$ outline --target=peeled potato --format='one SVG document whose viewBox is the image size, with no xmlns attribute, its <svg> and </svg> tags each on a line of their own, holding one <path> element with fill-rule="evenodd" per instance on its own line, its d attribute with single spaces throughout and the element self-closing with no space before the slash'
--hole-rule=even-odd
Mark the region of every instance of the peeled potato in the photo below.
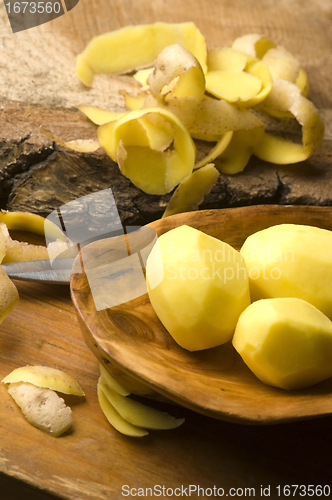
<svg viewBox="0 0 332 500">
<path fill-rule="evenodd" d="M 332 231 L 310 226 L 295 224 L 279 224 L 257 232 L 248 237 L 241 248 L 241 253 L 245 260 L 248 271 L 250 286 L 251 299 L 256 300 L 264 298 L 291 297 L 300 298 L 311 303 L 332 320 L 332 257 L 331 253 L 332 243 Z"/>
<path fill-rule="evenodd" d="M 315 384 L 332 376 L 332 322 L 324 314 L 311 304 L 301 299 L 287 298 L 264 299 L 253 303 L 240 315 L 232 341 L 233 345 L 248 366 L 261 381 L 269 385 L 288 390 L 301 389 Z"/>
<path fill-rule="evenodd" d="M 196 351 L 218 346 L 231 340 L 239 315 L 250 303 L 248 278 L 244 260 L 240 254 L 229 245 L 190 226 L 182 225 L 165 233 L 159 237 L 147 259 L 146 272 L 149 298 L 153 308 L 161 322 L 176 342 L 182 347 L 190 351 Z"/>
</svg>

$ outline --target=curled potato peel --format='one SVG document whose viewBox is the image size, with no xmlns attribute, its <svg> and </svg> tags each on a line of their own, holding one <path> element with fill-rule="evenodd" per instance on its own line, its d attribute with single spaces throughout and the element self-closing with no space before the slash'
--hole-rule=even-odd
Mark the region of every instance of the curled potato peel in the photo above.
<svg viewBox="0 0 332 500">
<path fill-rule="evenodd" d="M 238 37 L 231 46 L 207 50 L 205 39 L 193 23 L 172 24 L 156 23 L 148 25 L 131 26 L 94 38 L 77 59 L 76 74 L 85 85 L 92 85 L 94 74 L 134 72 L 133 76 L 142 86 L 136 95 L 131 95 L 124 90 L 120 91 L 129 112 L 122 113 L 105 111 L 91 106 L 79 106 L 80 110 L 98 126 L 98 144 L 84 141 L 61 141 L 48 132 L 49 136 L 61 145 L 80 151 L 93 151 L 100 145 L 118 165 L 122 173 L 147 194 L 165 194 L 191 176 L 194 171 L 216 160 L 216 166 L 221 173 L 234 174 L 243 170 L 253 154 L 264 160 L 278 164 L 294 163 L 308 158 L 321 143 L 324 127 L 315 106 L 307 99 L 309 88 L 307 74 L 293 55 L 267 37 L 254 33 Z M 276 135 L 286 122 L 291 125 L 291 135 L 297 123 L 302 127 L 302 144 L 286 140 L 283 135 Z M 207 156 L 195 163 L 194 139 L 216 143 Z"/>
<path fill-rule="evenodd" d="M 105 110 L 94 106 L 81 105 L 77 108 L 95 124 L 98 125 L 102 125 L 111 121 L 117 120 L 126 114 L 126 112 L 118 112 Z"/>
<path fill-rule="evenodd" d="M 242 36 L 235 39 L 232 45 L 233 49 L 240 51 L 254 57 L 261 59 L 268 50 L 276 47 L 275 43 L 268 38 L 259 34 L 254 33 L 250 33 Z"/>
<path fill-rule="evenodd" d="M 154 97 L 163 101 L 165 96 L 168 94 L 175 97 L 188 96 L 193 96 L 199 98 L 203 98 L 205 90 L 205 77 L 201 65 L 191 52 L 179 44 L 174 44 L 164 49 L 158 56 L 155 62 L 153 71 L 148 77 L 147 82 L 149 86 L 149 90 Z"/>
<path fill-rule="evenodd" d="M 218 137 L 228 132 L 242 129 L 247 130 L 261 125 L 262 122 L 249 109 L 242 109 L 237 106 L 222 100 L 212 99 L 201 100 L 193 97 L 180 97 L 176 98 L 170 98 L 167 103 L 167 108 L 178 117 L 190 133 L 191 137 L 203 139 L 212 135 Z"/>
<path fill-rule="evenodd" d="M 211 162 L 195 171 L 180 182 L 180 183 L 174 192 L 169 202 L 163 215 L 163 218 L 175 214 L 197 210 L 199 206 L 203 201 L 205 197 L 215 184 L 220 174 Z"/>
<path fill-rule="evenodd" d="M 53 134 L 48 130 L 43 127 L 40 127 L 41 132 L 45 135 L 50 139 L 60 145 L 67 148 L 78 152 L 89 153 L 96 151 L 100 146 L 98 141 L 91 139 L 81 140 L 81 139 L 69 141 L 64 141 Z"/>
<path fill-rule="evenodd" d="M 113 74 L 131 71 L 141 67 L 151 66 L 163 48 L 178 42 L 195 55 L 204 69 L 206 69 L 207 52 L 205 39 L 194 23 L 190 22 L 184 23 L 171 23 L 157 22 L 152 24 L 128 26 L 115 31 L 94 37 L 81 54 L 77 57 L 76 72 L 77 77 L 87 86 L 92 86 L 94 75 L 100 73 Z"/>
<path fill-rule="evenodd" d="M 235 132 L 231 131 L 224 134 L 217 140 L 216 144 L 206 156 L 195 164 L 194 169 L 195 170 L 199 169 L 205 165 L 211 162 L 221 155 L 227 148 L 232 139 L 234 133 Z"/>
<path fill-rule="evenodd" d="M 247 130 L 239 130 L 234 132 L 228 146 L 218 157 L 218 161 L 216 165 L 217 169 L 222 173 L 232 175 L 243 171 L 247 164 L 255 149 L 262 139 L 264 132 L 264 126 L 257 127 Z"/>
<path fill-rule="evenodd" d="M 153 107 L 134 111 L 128 113 L 118 121 L 103 125 L 98 130 L 98 136 L 100 144 L 111 158 L 118 163 L 121 171 L 128 178 L 138 187 L 149 194 L 164 194 L 171 191 L 184 177 L 192 172 L 194 166 L 196 151 L 194 143 L 187 130 L 179 119 L 173 114 L 165 109 Z"/>
<path fill-rule="evenodd" d="M 208 50 L 208 72 L 213 71 L 242 71 L 244 70 L 248 60 L 247 54 L 238 50 L 236 50 L 230 47 L 221 47 Z"/>
<path fill-rule="evenodd" d="M 283 80 L 275 80 L 273 84 L 272 90 L 265 102 L 266 108 L 282 112 L 289 111 L 295 118 L 302 127 L 302 143 L 296 143 L 284 138 L 280 136 L 275 136 L 265 131 L 263 138 L 254 150 L 254 154 L 261 159 L 278 164 L 286 164 L 295 163 L 306 160 L 320 145 L 322 141 L 324 133 L 324 124 L 317 109 L 312 102 L 303 96 L 299 88 L 293 83 Z"/>
<path fill-rule="evenodd" d="M 270 91 L 272 86 L 272 78 L 269 70 L 263 62 L 256 58 L 242 52 L 230 48 L 222 49 L 215 49 L 208 61 L 212 63 L 206 75 L 206 90 L 217 98 L 224 99 L 229 102 L 233 102 L 248 107 L 253 106 L 264 100 Z"/>
<path fill-rule="evenodd" d="M 24 367 L 16 368 L 1 381 L 6 384 L 23 382 L 28 383 L 62 393 L 80 396 L 84 396 L 84 393 L 80 385 L 76 379 L 67 373 L 52 367 L 42 366 L 26 366 Z"/>
</svg>

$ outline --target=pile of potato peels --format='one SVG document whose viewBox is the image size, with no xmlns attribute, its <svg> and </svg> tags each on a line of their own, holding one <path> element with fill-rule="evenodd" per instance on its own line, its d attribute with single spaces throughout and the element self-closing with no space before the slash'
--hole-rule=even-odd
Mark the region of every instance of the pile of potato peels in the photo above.
<svg viewBox="0 0 332 500">
<path fill-rule="evenodd" d="M 232 46 L 208 49 L 203 35 L 192 22 L 176 24 L 159 22 L 148 25 L 129 26 L 93 38 L 77 59 L 76 74 L 85 86 L 92 86 L 94 75 L 131 73 L 142 86 L 135 96 L 121 90 L 128 112 L 119 112 L 83 105 L 78 108 L 97 126 L 98 141 L 74 141 L 65 143 L 46 131 L 53 139 L 70 148 L 89 152 L 101 146 L 118 165 L 122 173 L 147 194 L 161 195 L 175 190 L 164 216 L 195 209 L 214 185 L 220 172 L 227 174 L 236 174 L 244 169 L 252 155 L 274 164 L 290 164 L 304 161 L 321 145 L 324 132 L 324 124 L 316 107 L 308 98 L 309 86 L 306 72 L 292 54 L 266 37 L 258 34 L 248 34 L 235 39 Z M 197 161 L 195 140 L 203 140 L 211 144 L 211 151 L 202 159 Z M 292 133 L 285 137 L 284 132 L 286 122 Z M 212 162 L 218 157 L 216 167 Z"/>
</svg>

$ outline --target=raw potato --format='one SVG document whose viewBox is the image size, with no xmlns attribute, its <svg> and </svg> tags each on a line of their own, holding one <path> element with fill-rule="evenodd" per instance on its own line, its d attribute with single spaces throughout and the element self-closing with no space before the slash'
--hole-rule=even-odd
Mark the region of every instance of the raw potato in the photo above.
<svg viewBox="0 0 332 500">
<path fill-rule="evenodd" d="M 264 298 L 289 297 L 301 298 L 311 303 L 332 319 L 332 256 L 331 252 L 332 244 L 332 232 L 327 230 L 309 226 L 292 224 L 280 224 L 255 233 L 248 237 L 241 249 L 241 253 L 245 260 L 249 276 L 251 297 L 253 301 Z"/>
<path fill-rule="evenodd" d="M 28 383 L 62 393 L 80 396 L 84 396 L 84 393 L 76 379 L 67 373 L 52 367 L 42 366 L 26 366 L 15 369 L 1 381 L 6 384 L 23 382 Z"/>
<path fill-rule="evenodd" d="M 70 407 L 66 406 L 64 400 L 60 397 L 52 390 L 38 387 L 29 383 L 20 382 L 18 383 L 10 383 L 8 387 L 8 392 L 19 406 L 27 420 L 34 426 L 51 435 L 57 437 L 64 433 L 72 424 L 72 412 Z"/>
<path fill-rule="evenodd" d="M 304 300 L 293 298 L 276 298 L 257 301 L 250 305 L 240 316 L 232 342 L 235 348 L 248 366 L 261 381 L 269 385 L 288 390 L 302 389 L 311 386 L 332 376 L 332 322 L 319 310 Z"/>
<path fill-rule="evenodd" d="M 158 238 L 147 260 L 146 271 L 149 298 L 157 315 L 174 340 L 183 348 L 193 351 L 210 348 L 228 342 L 232 338 L 238 318 L 243 310 L 250 304 L 249 283 L 244 258 L 231 246 L 196 229 L 183 225 L 169 231 Z"/>
<path fill-rule="evenodd" d="M 100 377 L 98 383 L 99 388 L 102 390 L 109 402 L 119 414 L 122 418 L 131 424 L 145 429 L 166 430 L 177 428 L 184 422 L 184 419 L 177 419 L 168 414 L 169 413 L 162 412 L 151 407 L 143 404 L 137 401 L 121 395 L 109 387 L 103 379 L 103 377 Z"/>
</svg>

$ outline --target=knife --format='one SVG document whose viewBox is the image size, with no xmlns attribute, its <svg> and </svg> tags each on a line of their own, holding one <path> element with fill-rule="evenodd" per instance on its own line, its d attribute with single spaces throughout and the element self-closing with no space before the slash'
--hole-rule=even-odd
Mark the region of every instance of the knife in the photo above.
<svg viewBox="0 0 332 500">
<path fill-rule="evenodd" d="M 69 285 L 73 262 L 73 258 L 64 258 L 62 259 L 57 259 L 56 264 L 53 260 L 53 265 L 49 259 L 42 260 L 26 261 L 3 264 L 1 266 L 8 276 L 13 279 L 26 281 L 45 282 L 55 284 L 60 284 Z"/>
</svg>

